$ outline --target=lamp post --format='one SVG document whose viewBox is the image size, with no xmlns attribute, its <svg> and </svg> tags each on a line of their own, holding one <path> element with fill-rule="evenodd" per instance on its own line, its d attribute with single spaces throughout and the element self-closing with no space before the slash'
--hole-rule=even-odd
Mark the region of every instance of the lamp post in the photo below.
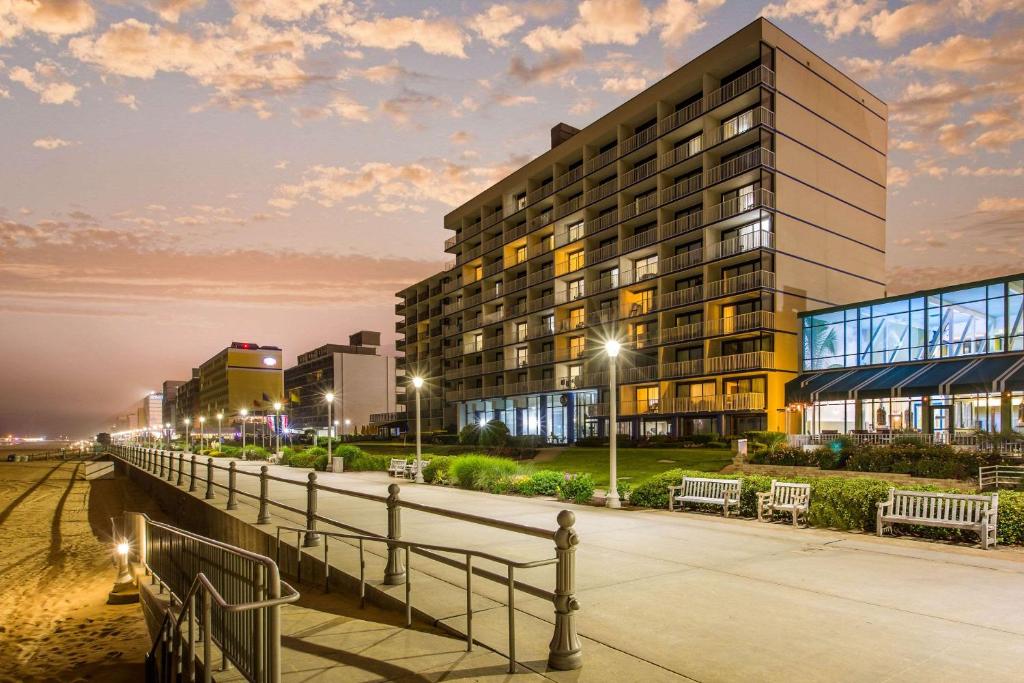
<svg viewBox="0 0 1024 683">
<path fill-rule="evenodd" d="M 200 416 L 199 419 L 201 432 L 200 445 L 200 451 L 202 451 L 205 446 L 205 426 L 206 416 Z"/>
<path fill-rule="evenodd" d="M 189 430 L 191 422 L 191 418 L 187 417 L 183 420 L 185 427 L 185 433 L 186 439 L 185 444 L 186 448 L 186 452 L 191 452 L 190 434 Z"/>
<path fill-rule="evenodd" d="M 621 346 L 617 340 L 612 339 L 605 342 L 605 351 L 609 360 L 609 443 L 610 447 L 609 460 L 609 488 L 606 494 L 606 507 L 613 508 L 620 508 L 621 504 L 617 489 L 617 404 L 616 359 L 619 353 Z"/>
<path fill-rule="evenodd" d="M 222 422 L 224 415 L 223 411 L 219 411 L 216 415 L 218 423 L 218 451 L 222 445 Z"/>
<path fill-rule="evenodd" d="M 171 446 L 171 423 L 168 422 L 164 424 L 165 429 L 165 438 L 167 446 L 167 450 L 170 450 Z"/>
<path fill-rule="evenodd" d="M 349 431 L 349 427 L 351 426 L 351 420 L 347 418 L 344 421 L 344 428 L 342 431 L 342 435 L 343 437 L 347 435 Z M 337 425 L 337 421 L 335 424 Z"/>
<path fill-rule="evenodd" d="M 332 423 L 332 409 L 335 396 L 332 392 L 325 393 L 325 399 L 327 404 L 328 440 L 327 451 L 328 449 L 328 467 L 331 463 L 332 453 Z"/>
<path fill-rule="evenodd" d="M 416 425 L 416 458 L 415 483 L 424 483 L 422 471 L 421 446 L 421 421 L 420 398 L 420 390 L 424 382 L 423 378 L 418 376 L 414 376 L 412 382 L 415 389 Z"/>
<path fill-rule="evenodd" d="M 280 411 L 282 406 L 281 402 L 276 402 L 272 405 L 275 411 L 275 422 L 276 442 L 275 455 L 280 455 Z"/>
<path fill-rule="evenodd" d="M 246 431 L 246 424 L 249 411 L 244 408 L 240 410 L 241 422 L 242 449 L 241 453 L 244 460 L 245 459 Z"/>
</svg>

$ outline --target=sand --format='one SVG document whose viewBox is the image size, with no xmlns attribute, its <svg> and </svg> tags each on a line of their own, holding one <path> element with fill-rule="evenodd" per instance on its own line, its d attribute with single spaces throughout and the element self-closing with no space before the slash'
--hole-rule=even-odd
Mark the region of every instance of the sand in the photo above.
<svg viewBox="0 0 1024 683">
<path fill-rule="evenodd" d="M 0 681 L 111 681 L 144 681 L 143 662 L 150 643 L 138 604 L 115 606 L 105 604 L 116 574 L 112 562 L 110 517 L 126 509 L 151 511 L 147 499 L 126 479 L 84 480 L 85 463 L 52 461 L 29 463 L 0 463 Z"/>
</svg>

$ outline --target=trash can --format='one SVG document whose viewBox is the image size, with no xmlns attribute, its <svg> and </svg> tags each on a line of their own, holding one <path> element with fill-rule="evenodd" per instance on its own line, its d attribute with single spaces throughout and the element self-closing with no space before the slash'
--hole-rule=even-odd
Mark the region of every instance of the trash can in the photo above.
<svg viewBox="0 0 1024 683">
<path fill-rule="evenodd" d="M 344 470 L 344 458 L 340 456 L 333 456 L 331 466 L 331 471 L 335 473 L 342 473 Z"/>
<path fill-rule="evenodd" d="M 733 448 L 735 455 L 746 456 L 748 452 L 748 443 L 747 439 L 742 438 L 734 440 L 734 446 Z"/>
</svg>

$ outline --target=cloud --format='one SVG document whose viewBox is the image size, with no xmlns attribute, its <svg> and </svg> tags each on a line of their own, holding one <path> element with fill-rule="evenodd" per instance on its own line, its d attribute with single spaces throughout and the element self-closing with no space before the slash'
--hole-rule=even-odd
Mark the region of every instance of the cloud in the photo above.
<svg viewBox="0 0 1024 683">
<path fill-rule="evenodd" d="M 664 45 L 677 46 L 685 41 L 689 37 L 705 27 L 707 23 L 705 17 L 706 13 L 723 5 L 726 0 L 667 0 L 655 10 L 653 15 L 654 23 L 661 26 L 659 36 Z"/>
<path fill-rule="evenodd" d="M 442 99 L 434 95 L 409 89 L 403 89 L 399 95 L 383 100 L 379 105 L 380 110 L 394 121 L 403 124 L 409 123 L 415 117 L 419 123 L 424 112 L 440 109 L 446 103 Z"/>
<path fill-rule="evenodd" d="M 135 96 L 130 94 L 117 96 L 116 100 L 117 102 L 126 106 L 133 111 L 138 110 L 138 102 Z"/>
<path fill-rule="evenodd" d="M 463 145 L 464 144 L 468 144 L 473 138 L 472 134 L 467 131 L 460 130 L 452 133 L 449 137 L 449 141 L 455 144 Z"/>
<path fill-rule="evenodd" d="M 911 179 L 911 174 L 904 168 L 897 166 L 890 166 L 887 173 L 887 185 L 892 188 L 898 188 L 905 187 Z"/>
<path fill-rule="evenodd" d="M 497 94 L 493 96 L 492 101 L 499 105 L 508 107 L 524 105 L 525 104 L 534 104 L 538 102 L 536 96 L 525 95 Z"/>
<path fill-rule="evenodd" d="M 328 16 L 324 26 L 329 30 L 348 39 L 356 46 L 392 50 L 416 44 L 428 54 L 465 58 L 465 48 L 468 38 L 453 20 L 428 17 L 416 18 L 406 16 L 386 17 L 378 15 L 371 17 L 358 16 L 348 3 Z"/>
<path fill-rule="evenodd" d="M 996 168 L 987 166 L 975 167 L 961 166 L 954 170 L 954 175 L 961 176 L 986 177 L 1019 177 L 1024 176 L 1024 167 Z"/>
<path fill-rule="evenodd" d="M 79 143 L 56 137 L 38 138 L 32 143 L 33 147 L 46 150 L 54 150 L 79 144 Z"/>
<path fill-rule="evenodd" d="M 597 101 L 589 97 L 585 97 L 573 103 L 569 110 L 569 113 L 575 115 L 579 115 L 587 113 L 593 110 L 597 105 Z"/>
<path fill-rule="evenodd" d="M 865 21 L 880 10 L 884 4 L 879 0 L 786 0 L 785 2 L 769 4 L 762 8 L 762 15 L 768 18 L 788 19 L 799 17 L 824 28 L 829 40 L 835 40 L 851 33 L 863 27 Z"/>
<path fill-rule="evenodd" d="M 490 167 L 463 165 L 444 160 L 434 160 L 400 164 L 372 162 L 356 167 L 318 165 L 308 168 L 297 182 L 279 185 L 269 203 L 278 208 L 291 208 L 302 200 L 314 202 L 328 208 L 356 199 L 372 198 L 379 205 L 404 203 L 409 206 L 417 206 L 422 203 L 438 203 L 451 207 L 457 206 L 506 175 L 518 165 L 521 160 L 515 159 L 508 163 Z"/>
<path fill-rule="evenodd" d="M 1024 38 L 1019 32 L 996 37 L 988 38 L 968 36 L 961 34 L 952 36 L 940 42 L 931 42 L 913 49 L 908 53 L 894 60 L 894 66 L 903 68 L 945 72 L 976 73 L 994 67 L 1024 68 Z"/>
<path fill-rule="evenodd" d="M 69 103 L 76 105 L 80 104 L 76 98 L 78 87 L 66 80 L 66 75 L 63 69 L 56 63 L 50 60 L 42 60 L 35 63 L 32 71 L 20 66 L 12 68 L 7 74 L 12 81 L 19 83 L 29 90 L 39 95 L 40 103 L 57 105 Z"/>
<path fill-rule="evenodd" d="M 1013 197 L 988 196 L 980 198 L 977 205 L 977 211 L 982 212 L 997 212 L 1024 211 L 1024 197 Z"/>
<path fill-rule="evenodd" d="M 625 95 L 632 95 L 638 93 L 646 87 L 647 83 L 646 79 L 639 77 L 623 77 L 621 78 L 607 78 L 602 81 L 601 90 L 608 92 Z"/>
<path fill-rule="evenodd" d="M 180 20 L 181 15 L 201 8 L 206 5 L 206 0 L 154 0 L 153 8 L 163 20 L 172 23 L 176 23 Z"/>
<path fill-rule="evenodd" d="M 650 30 L 652 23 L 652 14 L 641 0 L 584 0 L 578 4 L 578 17 L 568 28 L 561 29 L 545 25 L 531 30 L 523 39 L 523 43 L 536 52 L 578 50 L 588 44 L 612 44 L 635 45 L 641 36 Z"/>
<path fill-rule="evenodd" d="M 152 79 L 159 73 L 181 73 L 214 90 L 210 103 L 232 109 L 251 108 L 265 118 L 267 96 L 292 92 L 315 78 L 301 67 L 309 51 L 317 49 L 329 41 L 329 37 L 293 26 L 273 27 L 254 21 L 241 21 L 223 26 L 207 23 L 196 25 L 195 34 L 167 26 L 153 26 L 132 18 L 110 25 L 102 34 L 73 38 L 68 45 L 71 53 L 84 62 L 92 64 L 111 74 L 138 79 Z"/>
<path fill-rule="evenodd" d="M 96 16 L 95 11 L 88 0 L 0 0 L 0 44 L 8 43 L 26 31 L 42 33 L 52 36 L 64 36 L 79 33 L 94 26 Z"/>
<path fill-rule="evenodd" d="M 532 65 L 528 65 L 518 56 L 514 56 L 510 61 L 507 73 L 512 77 L 524 83 L 540 82 L 547 83 L 583 63 L 584 57 L 582 50 L 576 49 L 568 49 L 553 53 Z"/>
<path fill-rule="evenodd" d="M 884 45 L 892 45 L 898 43 L 906 33 L 929 31 L 942 23 L 951 9 L 943 2 L 911 2 L 892 11 L 884 8 L 870 19 L 870 31 L 879 42 Z"/>
<path fill-rule="evenodd" d="M 505 47 L 508 43 L 506 36 L 523 26 L 526 20 L 522 15 L 518 14 L 506 5 L 497 4 L 491 6 L 485 11 L 470 18 L 466 24 L 484 40 L 494 47 Z"/>
<path fill-rule="evenodd" d="M 328 110 L 335 115 L 345 120 L 361 122 L 367 122 L 371 119 L 369 109 L 343 93 L 338 92 L 334 94 L 327 106 Z"/>
<path fill-rule="evenodd" d="M 887 268 L 888 295 L 896 295 L 947 286 L 951 283 L 967 282 L 1004 276 L 1020 272 L 1019 262 L 1008 261 L 1001 263 L 986 263 L 975 265 L 929 266 L 906 265 Z"/>
<path fill-rule="evenodd" d="M 867 81 L 879 78 L 882 74 L 884 64 L 882 59 L 870 59 L 859 57 L 840 57 L 840 62 L 844 71 L 854 79 Z"/>
</svg>

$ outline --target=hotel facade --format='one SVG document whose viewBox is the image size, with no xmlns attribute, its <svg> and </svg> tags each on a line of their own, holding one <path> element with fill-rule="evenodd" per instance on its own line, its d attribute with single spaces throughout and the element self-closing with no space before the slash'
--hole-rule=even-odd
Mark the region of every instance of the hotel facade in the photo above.
<svg viewBox="0 0 1024 683">
<path fill-rule="evenodd" d="M 559 443 L 608 434 L 610 364 L 602 343 L 614 337 L 624 345 L 617 361 L 617 432 L 634 437 L 657 434 L 737 433 L 752 429 L 790 430 L 784 386 L 799 374 L 800 313 L 884 295 L 887 105 L 765 20 L 759 19 L 582 130 L 561 124 L 552 129 L 552 149 L 448 214 L 443 223 L 452 233 L 444 248 L 453 258 L 443 271 L 399 293 L 397 330 L 405 375 L 425 378 L 421 396 L 425 431 L 456 428 L 481 419 L 502 419 L 514 434 L 539 434 Z"/>
<path fill-rule="evenodd" d="M 943 443 L 967 443 L 978 430 L 998 434 L 1024 430 L 1024 273 L 1000 278 L 819 310 L 802 315 L 802 374 L 787 385 L 787 401 L 802 415 L 802 432 L 815 438 L 849 433 L 864 440 L 883 442 L 898 434 L 921 434 Z"/>
</svg>

